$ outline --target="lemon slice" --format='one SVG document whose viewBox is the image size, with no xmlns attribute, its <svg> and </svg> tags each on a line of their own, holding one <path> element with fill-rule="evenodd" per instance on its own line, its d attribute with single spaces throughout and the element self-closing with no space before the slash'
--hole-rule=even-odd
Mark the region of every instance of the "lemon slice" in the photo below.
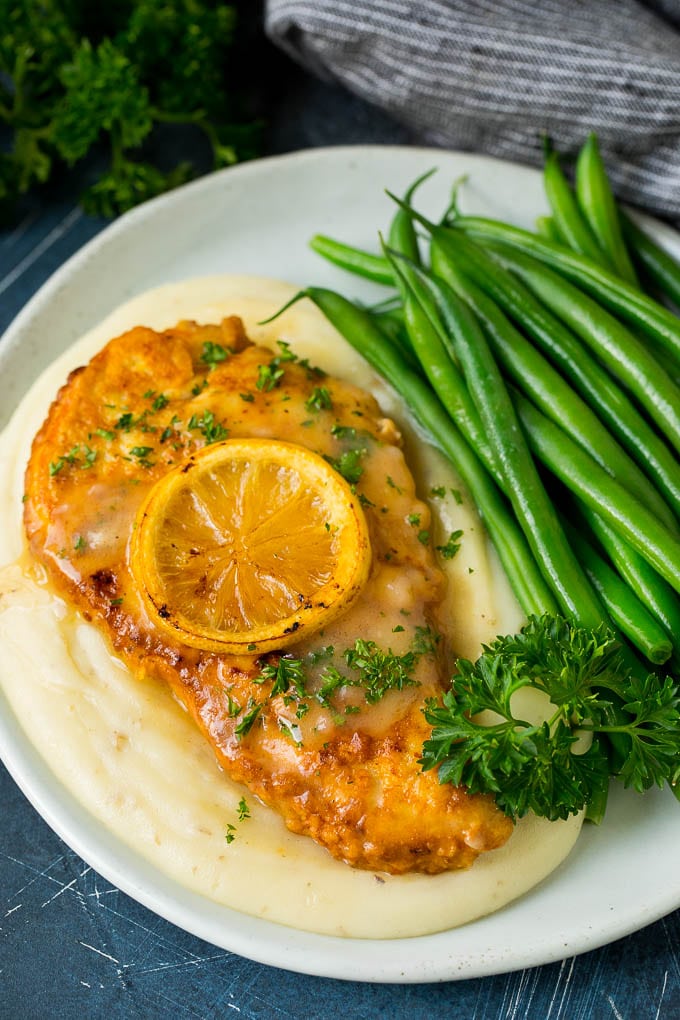
<svg viewBox="0 0 680 1020">
<path fill-rule="evenodd" d="M 213 652 L 258 654 L 276 648 L 283 648 L 321 628 L 351 603 L 366 581 L 371 561 L 368 528 L 361 505 L 348 484 L 322 457 L 294 443 L 255 438 L 227 440 L 204 448 L 159 480 L 151 489 L 137 515 L 130 546 L 130 569 L 154 621 L 188 645 Z"/>
</svg>

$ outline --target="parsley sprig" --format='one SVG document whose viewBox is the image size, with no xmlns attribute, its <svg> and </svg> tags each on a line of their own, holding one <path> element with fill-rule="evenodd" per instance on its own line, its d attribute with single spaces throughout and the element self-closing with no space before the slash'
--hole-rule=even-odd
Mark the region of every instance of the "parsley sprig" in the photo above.
<svg viewBox="0 0 680 1020">
<path fill-rule="evenodd" d="M 417 627 L 412 647 L 404 654 L 396 654 L 390 649 L 382 649 L 371 639 L 356 639 L 354 645 L 344 650 L 343 657 L 351 673 L 343 672 L 332 664 L 325 667 L 321 674 L 322 684 L 316 695 L 321 704 L 331 707 L 331 698 L 341 688 L 358 687 L 362 689 L 366 703 L 370 705 L 377 703 L 390 691 L 417 685 L 414 670 L 420 658 L 426 654 L 434 654 L 439 639 L 430 629 Z"/>
<path fill-rule="evenodd" d="M 424 743 L 422 762 L 424 769 L 438 768 L 440 781 L 466 786 L 472 793 L 492 793 L 501 809 L 513 819 L 532 811 L 551 820 L 563 819 L 602 799 L 610 774 L 616 774 L 626 786 L 641 792 L 655 785 L 680 785 L 680 691 L 674 681 L 651 674 L 643 678 L 631 674 L 616 638 L 604 626 L 592 631 L 576 626 L 557 616 L 532 617 L 519 634 L 496 639 L 474 663 L 463 659 L 458 661 L 458 672 L 442 703 L 429 700 L 424 713 L 433 727 L 431 738 Z M 526 686 L 546 693 L 554 709 L 549 719 L 536 723 L 517 716 L 513 703 L 513 696 Z M 592 745 L 582 754 L 574 749 L 580 732 L 592 733 Z M 474 717 L 486 709 L 501 720 L 487 725 Z M 608 737 L 617 740 L 618 755 L 608 755 Z"/>
<path fill-rule="evenodd" d="M 171 4 L 160 4 L 154 0 L 133 0 L 124 4 L 95 5 L 61 0 L 23 1 L 0 5 L 0 125 L 6 127 L 7 144 L 0 152 L 0 215 L 8 213 L 20 195 L 50 179 L 59 170 L 82 162 L 103 143 L 109 152 L 109 164 L 82 198 L 86 212 L 112 216 L 193 177 L 203 160 L 181 162 L 166 171 L 153 160 L 158 131 L 173 132 L 176 124 L 205 137 L 206 154 L 214 170 L 255 154 L 258 126 L 241 118 L 238 76 L 233 72 L 237 7 L 219 0 L 176 0 Z M 201 150 L 194 139 L 188 148 L 194 153 Z"/>
</svg>

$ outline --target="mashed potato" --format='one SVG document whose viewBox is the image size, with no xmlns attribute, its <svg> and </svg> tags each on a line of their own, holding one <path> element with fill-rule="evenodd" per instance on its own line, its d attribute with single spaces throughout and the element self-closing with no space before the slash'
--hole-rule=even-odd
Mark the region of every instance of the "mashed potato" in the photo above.
<svg viewBox="0 0 680 1020">
<path fill-rule="evenodd" d="M 378 938 L 413 936 L 450 928 L 496 910 L 542 880 L 564 859 L 578 835 L 580 818 L 561 823 L 525 818 L 502 849 L 483 855 L 468 872 L 395 877 L 354 870 L 332 858 L 309 839 L 288 833 L 278 816 L 221 773 L 207 744 L 166 690 L 134 679 L 109 651 L 101 635 L 51 591 L 42 568 L 31 562 L 25 550 L 21 525 L 23 473 L 31 442 L 58 388 L 72 368 L 85 362 L 112 337 L 141 322 L 160 330 L 185 317 L 212 323 L 231 313 L 241 316 L 252 340 L 274 346 L 279 338 L 328 372 L 371 391 L 404 432 L 408 457 L 423 498 L 443 488 L 446 495 L 430 496 L 437 545 L 458 528 L 465 534 L 457 557 L 442 563 L 449 579 L 445 608 L 456 653 L 475 658 L 481 642 L 519 628 L 523 618 L 466 493 L 444 458 L 419 435 L 402 403 L 308 302 L 298 304 L 269 326 L 257 326 L 295 292 L 290 286 L 270 280 L 228 276 L 204 278 L 160 288 L 134 299 L 97 326 L 47 370 L 27 395 L 0 440 L 0 564 L 8 564 L 0 570 L 0 682 L 29 740 L 40 750 L 59 779 L 94 816 L 156 868 L 189 889 L 235 909 L 301 929 L 335 935 Z M 239 820 L 239 803 L 244 796 L 251 816 Z"/>
</svg>

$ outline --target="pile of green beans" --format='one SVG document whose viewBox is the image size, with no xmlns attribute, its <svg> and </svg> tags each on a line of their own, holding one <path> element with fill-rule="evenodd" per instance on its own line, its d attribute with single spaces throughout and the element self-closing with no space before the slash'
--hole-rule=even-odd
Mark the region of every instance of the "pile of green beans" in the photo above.
<svg viewBox="0 0 680 1020">
<path fill-rule="evenodd" d="M 456 468 L 481 514 L 524 612 L 557 612 L 588 628 L 604 623 L 618 632 L 636 668 L 678 670 L 680 658 L 680 321 L 673 307 L 680 304 L 680 265 L 616 204 L 595 137 L 590 136 L 577 156 L 572 186 L 556 152 L 547 147 L 543 179 L 551 215 L 542 217 L 535 233 L 503 222 L 448 211 L 439 223 L 432 223 L 413 206 L 418 181 L 400 198 L 381 252 L 367 252 L 324 236 L 314 237 L 311 247 L 341 268 L 394 288 L 399 307 L 388 316 L 358 306 L 332 291 L 310 288 L 306 292 L 346 338 L 390 382 Z"/>
</svg>

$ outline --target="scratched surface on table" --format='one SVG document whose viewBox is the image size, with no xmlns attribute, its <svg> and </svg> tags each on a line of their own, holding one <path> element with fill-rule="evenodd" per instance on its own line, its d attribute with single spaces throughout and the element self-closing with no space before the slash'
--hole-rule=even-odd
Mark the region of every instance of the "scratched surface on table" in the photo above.
<svg viewBox="0 0 680 1020">
<path fill-rule="evenodd" d="M 407 986 L 348 983 L 298 975 L 257 964 L 211 946 L 154 915 L 101 878 L 47 827 L 0 765 L 0 1020 L 89 1020 L 97 1017 L 151 1020 L 239 1017 L 243 1020 L 321 1020 L 341 1014 L 344 1020 L 429 1020 L 445 1016 L 460 1020 L 674 1020 L 680 1019 L 680 912 L 608 947 L 556 964 L 516 973 L 454 983 Z M 0 333 L 52 272 L 101 229 L 102 222 L 83 216 L 66 188 L 38 206 L 0 238 Z M 337 142 L 404 142 L 407 138 L 356 100 L 333 91 L 333 86 L 314 83 L 310 91 L 289 91 L 285 121 L 296 129 L 279 128 L 279 149 Z"/>
<path fill-rule="evenodd" d="M 680 912 L 656 923 L 642 932 L 597 951 L 556 964 L 515 973 L 452 983 L 406 986 L 348 983 L 293 974 L 253 963 L 201 941 L 153 914 L 106 882 L 63 843 L 35 813 L 3 770 L 0 776 L 0 801 L 3 805 L 3 822 L 0 829 L 0 1016 L 5 1020 L 59 1019 L 88 1017 L 201 1020 L 237 1015 L 243 1020 L 322 1019 L 340 1015 L 346 1020 L 385 1018 L 424 1020 L 450 1015 L 463 1020 L 640 1020 L 676 1020 L 680 1015 Z"/>
</svg>

